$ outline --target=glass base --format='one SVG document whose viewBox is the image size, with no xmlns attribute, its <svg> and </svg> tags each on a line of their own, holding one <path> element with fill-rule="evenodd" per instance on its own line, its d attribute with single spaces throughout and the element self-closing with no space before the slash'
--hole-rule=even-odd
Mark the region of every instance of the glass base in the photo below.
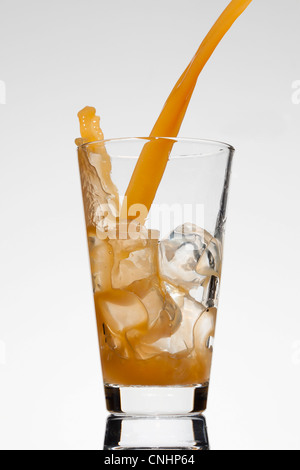
<svg viewBox="0 0 300 470">
<path fill-rule="evenodd" d="M 186 415 L 190 413 L 202 413 L 206 408 L 208 392 L 208 384 L 201 386 L 167 386 L 163 387 L 155 386 L 116 386 L 105 384 L 105 391 L 107 408 L 110 413 L 124 413 L 130 415 Z"/>
<path fill-rule="evenodd" d="M 209 444 L 205 418 L 201 415 L 178 416 L 174 417 L 170 416 L 142 416 L 110 415 L 107 421 L 104 450 L 171 450 L 184 451 L 188 450 L 192 451 L 199 450 L 209 450 Z"/>
</svg>

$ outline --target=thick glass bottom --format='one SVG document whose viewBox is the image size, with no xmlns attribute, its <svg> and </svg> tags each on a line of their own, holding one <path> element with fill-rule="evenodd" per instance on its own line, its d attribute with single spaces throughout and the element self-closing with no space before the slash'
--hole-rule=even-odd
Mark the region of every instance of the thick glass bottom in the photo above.
<svg viewBox="0 0 300 470">
<path fill-rule="evenodd" d="M 105 392 L 107 408 L 109 412 L 115 414 L 122 413 L 130 415 L 139 415 L 143 416 L 152 415 L 157 415 L 161 416 L 170 415 L 187 415 L 191 413 L 201 413 L 206 410 L 208 391 L 208 384 L 191 386 L 167 386 L 163 387 L 157 386 L 117 386 L 105 384 Z"/>
<path fill-rule="evenodd" d="M 209 445 L 205 418 L 200 415 L 178 416 L 174 417 L 170 416 L 158 417 L 160 416 L 141 416 L 111 415 L 107 421 L 104 450 L 185 450 L 209 450 Z"/>
</svg>

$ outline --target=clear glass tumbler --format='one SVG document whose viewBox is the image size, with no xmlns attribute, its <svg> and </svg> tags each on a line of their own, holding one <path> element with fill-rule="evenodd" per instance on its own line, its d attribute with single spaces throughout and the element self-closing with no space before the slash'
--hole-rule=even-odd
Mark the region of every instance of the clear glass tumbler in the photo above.
<svg viewBox="0 0 300 470">
<path fill-rule="evenodd" d="M 103 376 L 108 412 L 135 416 L 183 416 L 202 412 L 206 409 L 222 267 L 223 245 L 229 184 L 234 148 L 224 143 L 192 139 L 148 138 L 126 138 L 108 140 L 82 145 L 78 151 L 90 257 Z M 138 159 L 145 145 L 151 144 L 154 152 L 167 145 L 171 146 L 169 161 L 145 224 L 138 210 L 126 221 L 121 209 L 126 203 L 125 193 Z"/>
</svg>

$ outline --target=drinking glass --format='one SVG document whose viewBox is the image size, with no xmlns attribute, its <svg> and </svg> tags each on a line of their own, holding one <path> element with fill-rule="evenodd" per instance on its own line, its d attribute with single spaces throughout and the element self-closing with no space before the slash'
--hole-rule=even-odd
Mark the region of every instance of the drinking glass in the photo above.
<svg viewBox="0 0 300 470">
<path fill-rule="evenodd" d="M 107 409 L 111 414 L 123 414 L 124 419 L 131 417 L 130 427 L 142 417 L 146 419 L 149 436 L 156 432 L 149 423 L 158 423 L 154 418 L 164 417 L 162 426 L 172 422 L 166 418 L 187 417 L 177 421 L 185 426 L 190 416 L 192 428 L 195 429 L 195 413 L 201 413 L 206 409 L 221 278 L 224 236 L 229 185 L 234 148 L 225 143 L 195 139 L 153 138 L 124 138 L 88 143 L 78 148 L 79 162 L 86 222 L 100 351 Z M 145 222 L 139 207 L 122 209 L 126 204 L 126 190 L 143 147 L 152 145 L 153 154 L 169 148 L 169 160 L 154 201 Z M 190 447 L 197 448 L 197 438 Z"/>
</svg>

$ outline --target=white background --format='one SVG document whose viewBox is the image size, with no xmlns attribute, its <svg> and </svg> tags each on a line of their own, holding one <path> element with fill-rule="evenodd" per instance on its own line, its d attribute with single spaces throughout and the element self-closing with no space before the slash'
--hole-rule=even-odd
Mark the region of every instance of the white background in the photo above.
<svg viewBox="0 0 300 470">
<path fill-rule="evenodd" d="M 225 0 L 54 0 L 0 0 L 0 78 L 6 85 L 6 101 L 1 86 L 0 109 L 0 202 L 1 206 L 0 285 L 0 448 L 5 449 L 102 449 L 106 415 L 104 404 L 79 181 L 74 138 L 78 136 L 77 111 L 86 105 L 95 105 L 102 118 L 102 125 L 106 138 L 148 134 L 170 90 L 196 50 L 207 31 L 229 1 Z M 207 421 L 212 449 L 300 449 L 300 376 L 299 247 L 300 93 L 293 91 L 293 83 L 300 79 L 299 43 L 300 0 L 255 0 L 221 44 L 201 76 L 180 135 L 228 141 L 237 148 L 232 188 L 221 301 Z"/>
</svg>

